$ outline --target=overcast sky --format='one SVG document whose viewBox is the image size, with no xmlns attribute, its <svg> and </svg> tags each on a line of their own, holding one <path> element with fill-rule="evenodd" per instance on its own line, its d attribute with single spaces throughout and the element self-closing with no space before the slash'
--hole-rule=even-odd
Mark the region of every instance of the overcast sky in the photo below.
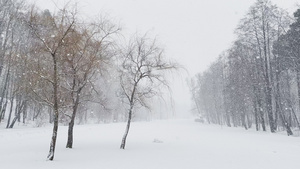
<svg viewBox="0 0 300 169">
<path fill-rule="evenodd" d="M 229 48 L 235 38 L 234 31 L 239 21 L 246 13 L 249 8 L 256 0 L 81 0 L 77 0 L 81 9 L 79 10 L 84 14 L 90 16 L 96 15 L 101 13 L 108 15 L 116 21 L 121 23 L 125 34 L 132 34 L 137 32 L 142 33 L 150 31 L 150 34 L 157 37 L 158 41 L 162 44 L 165 49 L 165 53 L 169 58 L 173 58 L 187 69 L 189 73 L 182 73 L 180 81 L 176 77 L 172 85 L 173 93 L 175 103 L 175 110 L 177 114 L 186 113 L 191 109 L 191 103 L 188 88 L 184 80 L 193 76 L 197 73 L 202 72 L 207 69 L 210 64 L 224 51 Z M 296 10 L 296 5 L 299 0 L 271 0 L 280 7 L 292 12 Z M 51 0 L 35 0 L 36 3 L 43 8 L 54 9 L 53 2 L 61 4 L 65 1 Z"/>
</svg>

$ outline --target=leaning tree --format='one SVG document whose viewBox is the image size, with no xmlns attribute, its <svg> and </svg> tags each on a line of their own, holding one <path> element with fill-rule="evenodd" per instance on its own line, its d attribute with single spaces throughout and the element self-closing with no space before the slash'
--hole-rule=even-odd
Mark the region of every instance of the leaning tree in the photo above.
<svg viewBox="0 0 300 169">
<path fill-rule="evenodd" d="M 127 117 L 127 124 L 126 128 L 121 144 L 120 148 L 125 149 L 126 140 L 129 130 L 132 118 L 133 112 L 137 106 L 141 106 L 149 108 L 145 101 L 148 99 L 152 98 L 159 93 L 159 89 L 163 86 L 168 87 L 166 76 L 166 72 L 176 69 L 178 66 L 174 63 L 168 61 L 164 58 L 163 51 L 160 47 L 158 47 L 155 40 L 149 39 L 146 35 L 142 37 L 136 36 L 134 37 L 121 55 L 122 60 L 119 68 L 120 76 L 120 83 L 122 94 L 129 106 Z"/>
</svg>

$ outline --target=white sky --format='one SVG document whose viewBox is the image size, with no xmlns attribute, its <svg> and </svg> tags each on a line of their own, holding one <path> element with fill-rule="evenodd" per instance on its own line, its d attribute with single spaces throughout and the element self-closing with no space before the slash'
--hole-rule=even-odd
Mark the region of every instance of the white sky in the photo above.
<svg viewBox="0 0 300 169">
<path fill-rule="evenodd" d="M 207 69 L 210 64 L 224 51 L 229 48 L 235 37 L 233 32 L 239 21 L 246 13 L 249 8 L 256 0 L 83 0 L 78 0 L 81 12 L 86 15 L 93 16 L 101 13 L 107 14 L 122 25 L 125 33 L 131 34 L 136 32 L 143 33 L 148 31 L 157 37 L 158 41 L 164 46 L 167 57 L 174 59 L 182 65 L 189 71 L 181 74 L 181 79 L 175 78 L 172 87 L 175 104 L 175 110 L 177 114 L 190 112 L 191 106 L 191 101 L 188 88 L 186 84 L 185 79 L 194 75 Z M 299 0 L 271 0 L 280 7 L 292 12 L 296 10 L 296 5 Z M 55 8 L 52 2 L 61 3 L 69 1 L 47 0 L 34 0 L 38 5 L 51 10 Z"/>
</svg>

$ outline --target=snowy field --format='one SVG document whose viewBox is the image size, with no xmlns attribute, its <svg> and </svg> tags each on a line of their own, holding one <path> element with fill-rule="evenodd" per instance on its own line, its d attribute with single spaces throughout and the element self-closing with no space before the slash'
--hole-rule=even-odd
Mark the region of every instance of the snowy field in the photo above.
<svg viewBox="0 0 300 169">
<path fill-rule="evenodd" d="M 300 137 L 288 137 L 282 134 L 274 134 L 262 132 L 246 131 L 241 128 L 231 128 L 197 123 L 192 120 L 171 120 L 167 121 L 138 122 L 133 123 L 128 137 L 126 150 L 119 150 L 120 143 L 125 127 L 125 123 L 93 125 L 75 126 L 75 137 L 73 149 L 66 149 L 65 147 L 67 136 L 67 127 L 60 127 L 58 137 L 56 152 L 54 161 L 46 161 L 51 135 L 51 127 L 24 129 L 11 129 L 13 130 L 0 129 L 0 167 L 12 169 L 51 169 L 118 169 L 281 169 L 285 168 L 292 169 L 300 169 Z"/>
</svg>

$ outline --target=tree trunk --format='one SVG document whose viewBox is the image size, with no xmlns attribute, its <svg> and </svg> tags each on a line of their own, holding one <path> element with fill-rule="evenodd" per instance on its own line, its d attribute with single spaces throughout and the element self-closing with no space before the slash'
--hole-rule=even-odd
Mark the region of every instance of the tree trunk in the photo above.
<svg viewBox="0 0 300 169">
<path fill-rule="evenodd" d="M 125 149 L 125 147 L 126 141 L 130 126 L 132 115 L 133 104 L 132 106 L 131 104 L 128 116 L 128 119 L 126 129 L 123 137 L 122 140 L 121 144 L 120 149 Z"/>
<path fill-rule="evenodd" d="M 73 106 L 73 112 L 71 118 L 71 120 L 68 127 L 68 138 L 66 148 L 72 148 L 73 144 L 73 131 L 75 120 L 76 115 L 79 103 L 79 94 L 81 93 L 77 93 L 76 98 L 76 100 Z"/>
<path fill-rule="evenodd" d="M 50 124 L 53 123 L 54 119 L 54 116 L 52 108 L 48 106 L 49 122 Z"/>
<path fill-rule="evenodd" d="M 258 100 L 258 104 L 260 111 L 259 109 L 260 118 L 262 126 L 263 131 L 266 131 L 266 127 L 264 117 L 264 113 L 262 109 L 262 106 L 261 99 Z"/>
<path fill-rule="evenodd" d="M 73 130 L 75 118 L 76 117 L 72 115 L 72 117 L 68 127 L 68 138 L 66 148 L 72 148 L 73 144 Z"/>
<path fill-rule="evenodd" d="M 281 112 L 282 114 L 281 105 L 280 107 L 281 103 L 280 86 L 279 76 L 280 72 L 279 73 L 280 68 L 280 64 L 278 59 L 277 56 L 274 57 L 276 66 L 275 71 L 275 85 L 276 83 L 275 88 L 276 88 L 275 95 L 275 119 L 274 124 L 277 129 L 278 123 L 278 117 Z"/>
<path fill-rule="evenodd" d="M 248 130 L 248 128 L 246 122 L 245 112 L 243 111 L 241 115 L 242 126 L 247 130 Z"/>
<path fill-rule="evenodd" d="M 270 130 L 273 134 L 275 131 L 274 122 L 272 106 L 272 89 L 270 75 L 270 59 L 267 50 L 268 45 L 267 40 L 266 34 L 269 29 L 268 27 L 268 23 L 265 23 L 265 21 L 263 18 L 263 24 L 262 28 L 263 34 L 263 43 L 264 59 L 265 81 L 265 87 L 266 101 L 266 105 L 268 117 L 269 119 Z"/>
<path fill-rule="evenodd" d="M 292 109 L 292 113 L 296 122 L 299 129 L 300 129 L 300 124 L 295 112 L 293 108 Z"/>
<path fill-rule="evenodd" d="M 230 118 L 229 112 L 225 110 L 226 112 L 225 119 L 226 117 L 226 123 L 228 127 L 231 127 Z"/>
<path fill-rule="evenodd" d="M 25 121 L 27 117 L 27 101 L 23 101 L 23 107 L 22 111 L 23 115 L 23 124 L 25 124 Z"/>
<path fill-rule="evenodd" d="M 58 127 L 58 113 L 55 109 L 54 119 L 54 123 L 52 136 L 51 140 L 49 153 L 47 157 L 47 159 L 52 161 L 54 159 L 54 155 L 56 144 L 57 135 Z"/>
<path fill-rule="evenodd" d="M 16 104 L 17 102 L 15 110 L 15 116 L 12 122 L 9 127 L 9 128 L 13 128 L 15 124 L 15 122 L 19 119 L 20 119 L 21 114 L 24 108 L 24 102 L 20 100 L 22 99 L 20 97 L 18 100 L 17 98 Z"/>
<path fill-rule="evenodd" d="M 279 116 L 281 120 L 283 125 L 286 129 L 288 137 L 289 135 L 293 135 L 293 133 L 290 127 L 290 125 L 285 118 L 281 112 L 279 115 Z M 282 110 L 281 111 L 282 113 Z"/>
<path fill-rule="evenodd" d="M 53 109 L 54 107 L 54 116 L 53 131 L 51 140 L 49 153 L 47 157 L 47 159 L 52 161 L 54 158 L 55 149 L 56 145 L 57 134 L 58 128 L 58 120 L 59 116 L 58 103 L 58 86 L 57 65 L 56 61 L 57 62 L 55 54 L 52 54 L 53 62 L 54 63 L 53 68 L 54 71 L 53 78 L 54 102 Z"/>
<path fill-rule="evenodd" d="M 246 115 L 248 128 L 252 128 L 252 120 L 254 119 L 250 118 L 250 117 L 248 113 Z"/>
<path fill-rule="evenodd" d="M 254 109 L 254 113 L 255 123 L 256 131 L 259 131 L 259 127 L 258 118 L 259 120 L 257 108 L 256 101 L 254 101 L 254 106 L 253 104 Z"/>
<path fill-rule="evenodd" d="M 297 70 L 296 74 L 297 80 L 297 88 L 298 94 L 297 92 L 298 96 L 298 105 L 300 110 L 300 68 L 295 69 Z"/>
<path fill-rule="evenodd" d="M 9 84 L 8 85 L 9 81 L 10 73 L 10 67 L 7 72 L 4 85 L 3 90 L 0 97 L 1 97 L 0 104 L 0 122 L 1 124 L 1 120 L 4 119 L 6 109 L 7 101 L 8 90 L 7 87 Z M 5 96 L 6 94 L 6 100 L 4 104 L 3 103 Z"/>
<path fill-rule="evenodd" d="M 11 117 L 12 112 L 13 108 L 14 98 L 13 96 L 10 100 L 10 108 L 9 115 L 6 128 L 9 128 Z"/>
</svg>

